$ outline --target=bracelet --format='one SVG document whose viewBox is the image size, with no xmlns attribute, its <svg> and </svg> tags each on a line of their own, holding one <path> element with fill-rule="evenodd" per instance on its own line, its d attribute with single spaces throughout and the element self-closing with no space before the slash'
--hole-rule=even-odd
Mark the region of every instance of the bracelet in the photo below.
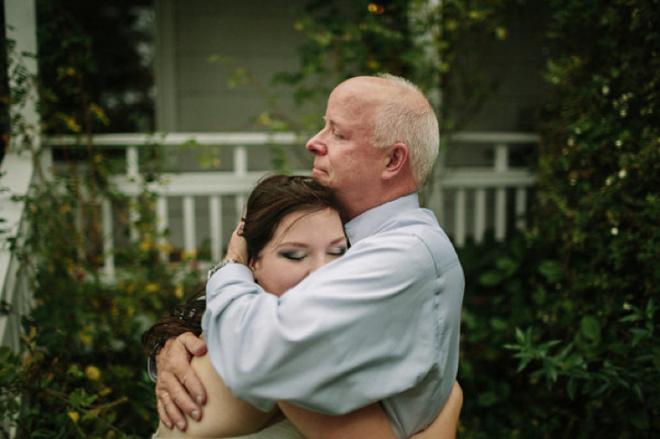
<svg viewBox="0 0 660 439">
<path fill-rule="evenodd" d="M 209 269 L 207 276 L 207 281 L 208 279 L 209 281 L 213 274 L 214 274 L 219 270 L 225 266 L 231 263 L 240 263 L 238 260 L 234 259 L 226 259 Z"/>
</svg>

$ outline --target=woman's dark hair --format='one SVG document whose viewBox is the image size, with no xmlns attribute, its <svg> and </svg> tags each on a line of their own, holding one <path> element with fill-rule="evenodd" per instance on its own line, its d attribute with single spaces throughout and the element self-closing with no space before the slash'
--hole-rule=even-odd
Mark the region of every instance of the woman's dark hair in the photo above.
<svg viewBox="0 0 660 439">
<path fill-rule="evenodd" d="M 322 186 L 310 177 L 274 175 L 261 179 L 248 198 L 242 234 L 247 243 L 248 261 L 254 261 L 263 249 L 272 239 L 276 229 L 284 217 L 293 212 L 315 212 L 329 208 L 335 210 L 343 217 L 343 211 L 338 201 L 331 190 Z M 192 332 L 196 335 L 201 334 L 201 319 L 205 309 L 205 302 L 202 291 L 200 291 L 184 304 L 180 305 L 167 317 L 157 323 L 145 332 L 142 337 L 142 344 L 149 356 L 155 356 L 167 340 L 186 332 Z"/>
</svg>

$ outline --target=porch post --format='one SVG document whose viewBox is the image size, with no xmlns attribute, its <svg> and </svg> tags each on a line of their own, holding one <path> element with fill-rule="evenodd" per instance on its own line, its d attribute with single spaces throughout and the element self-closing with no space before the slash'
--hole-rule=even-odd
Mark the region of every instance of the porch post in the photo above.
<svg viewBox="0 0 660 439">
<path fill-rule="evenodd" d="M 40 145 L 40 119 L 37 110 L 37 91 L 31 80 L 37 76 L 37 45 L 36 12 L 35 0 L 4 0 L 5 14 L 6 36 L 8 41 L 13 41 L 13 50 L 9 53 L 8 68 L 9 87 L 12 98 L 19 91 L 27 92 L 26 96 L 19 102 L 12 100 L 10 107 L 11 120 L 14 124 L 11 128 L 13 133 L 9 152 L 17 152 L 25 142 L 31 142 L 33 148 L 36 152 Z M 26 83 L 19 83 L 23 71 L 28 79 Z"/>
<path fill-rule="evenodd" d="M 16 238 L 20 244 L 25 229 L 24 216 L 24 204 L 15 200 L 13 196 L 26 194 L 33 179 L 34 169 L 31 153 L 25 153 L 24 146 L 29 144 L 32 150 L 37 151 L 40 145 L 39 117 L 37 111 L 37 92 L 31 80 L 36 77 L 37 70 L 36 53 L 37 49 L 36 30 L 35 0 L 4 0 L 4 6 L 7 40 L 13 40 L 14 46 L 8 53 L 8 67 L 9 89 L 12 99 L 9 106 L 11 130 L 10 143 L 0 167 L 1 186 L 9 190 L 0 193 L 0 215 L 4 220 L 5 233 L 0 236 L 0 300 L 7 302 L 15 313 L 0 316 L 0 345 L 18 349 L 21 327 L 19 314 L 25 314 L 31 305 L 31 292 L 25 281 L 23 266 L 11 251 L 10 242 Z M 27 93 L 19 101 L 16 96 L 23 92 Z"/>
</svg>

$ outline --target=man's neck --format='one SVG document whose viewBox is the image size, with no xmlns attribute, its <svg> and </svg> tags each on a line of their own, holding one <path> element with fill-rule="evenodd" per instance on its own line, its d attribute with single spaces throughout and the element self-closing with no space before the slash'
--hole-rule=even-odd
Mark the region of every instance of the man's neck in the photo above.
<svg viewBox="0 0 660 439">
<path fill-rule="evenodd" d="M 370 194 L 366 193 L 358 194 L 353 197 L 347 196 L 343 197 L 339 194 L 337 195 L 345 210 L 345 215 L 344 222 L 347 222 L 367 211 L 371 209 L 409 194 L 415 192 L 417 189 L 413 187 L 405 188 L 402 187 L 397 190 L 392 190 L 384 192 Z"/>
</svg>

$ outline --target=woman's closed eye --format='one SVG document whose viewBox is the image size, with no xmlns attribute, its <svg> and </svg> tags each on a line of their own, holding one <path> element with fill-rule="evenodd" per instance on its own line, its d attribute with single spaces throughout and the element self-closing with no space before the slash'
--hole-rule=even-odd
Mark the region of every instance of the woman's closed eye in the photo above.
<svg viewBox="0 0 660 439">
<path fill-rule="evenodd" d="M 303 259 L 307 256 L 307 252 L 306 252 L 302 250 L 283 250 L 279 252 L 278 251 L 278 256 L 294 261 L 299 261 Z"/>
<path fill-rule="evenodd" d="M 327 254 L 333 256 L 341 256 L 345 254 L 347 250 L 347 246 L 341 245 L 343 246 L 337 246 L 332 248 L 327 251 Z"/>
</svg>

